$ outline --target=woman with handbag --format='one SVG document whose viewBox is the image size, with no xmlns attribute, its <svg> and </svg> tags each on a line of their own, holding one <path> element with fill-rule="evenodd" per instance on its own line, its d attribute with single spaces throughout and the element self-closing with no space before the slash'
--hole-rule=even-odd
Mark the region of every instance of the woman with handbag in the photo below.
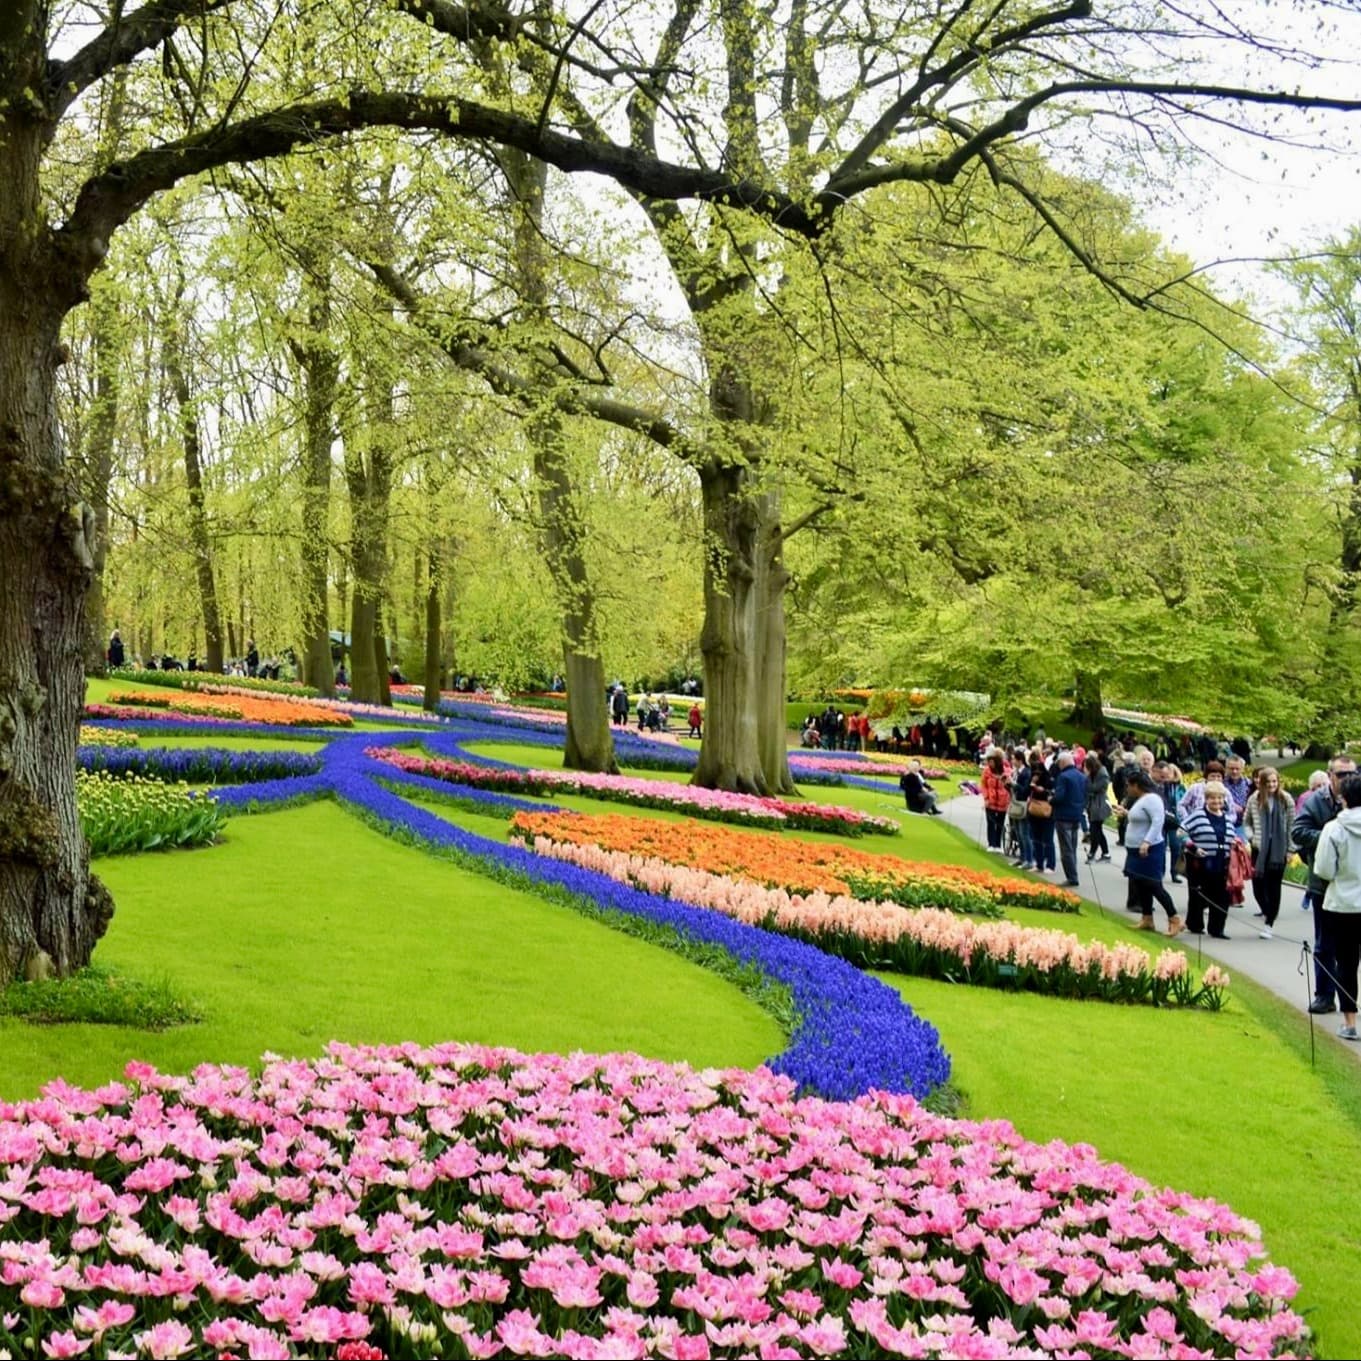
<svg viewBox="0 0 1361 1361">
<path fill-rule="evenodd" d="M 1168 917 L 1168 936 L 1176 936 L 1183 928 L 1183 923 L 1167 890 L 1163 885 L 1167 846 L 1164 834 L 1165 810 L 1153 776 L 1147 770 L 1137 769 L 1130 777 L 1127 797 L 1135 795 L 1127 814 L 1125 828 L 1126 858 L 1124 872 L 1129 881 L 1131 904 L 1141 914 L 1135 930 L 1155 931 L 1153 907 L 1155 901 L 1162 906 Z"/>
<path fill-rule="evenodd" d="M 1033 869 L 1041 874 L 1057 869 L 1057 863 L 1052 801 L 1053 777 L 1044 764 L 1041 748 L 1037 747 L 1031 753 L 1029 766 L 1031 775 L 1027 805 L 1027 817 L 1033 856 Z"/>
<path fill-rule="evenodd" d="M 1281 787 L 1279 773 L 1273 768 L 1264 766 L 1257 771 L 1256 788 L 1247 801 L 1243 826 L 1251 848 L 1253 865 L 1253 892 L 1265 924 L 1259 932 L 1262 939 L 1271 939 L 1280 908 L 1283 876 L 1292 845 L 1291 839 L 1294 819 L 1294 802 Z"/>
<path fill-rule="evenodd" d="M 1104 824 L 1111 812 L 1110 794 L 1112 778 L 1094 752 L 1085 757 L 1084 768 L 1088 778 L 1088 791 L 1085 811 L 1088 823 L 1088 854 L 1085 862 L 1089 864 L 1098 859 L 1108 862 L 1111 858 L 1109 844 L 1106 838 Z"/>
</svg>

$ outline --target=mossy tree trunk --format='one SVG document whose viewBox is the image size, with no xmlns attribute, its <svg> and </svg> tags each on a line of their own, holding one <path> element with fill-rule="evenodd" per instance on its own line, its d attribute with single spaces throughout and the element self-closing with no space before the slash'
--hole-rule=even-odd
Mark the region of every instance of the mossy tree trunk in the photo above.
<svg viewBox="0 0 1361 1361">
<path fill-rule="evenodd" d="M 37 189 L 45 129 L 13 111 L 24 87 L 41 85 L 45 50 L 35 18 L 35 35 L 27 44 L 22 28 L 0 52 L 0 109 L 10 109 L 0 120 L 0 425 L 0 985 L 25 974 L 68 973 L 87 962 L 113 911 L 109 896 L 92 873 L 76 806 L 75 753 L 84 688 L 87 595 L 94 573 L 95 512 L 78 494 L 61 443 L 55 412 L 55 373 L 64 356 L 59 337 L 62 319 L 83 289 L 42 228 Z"/>
</svg>

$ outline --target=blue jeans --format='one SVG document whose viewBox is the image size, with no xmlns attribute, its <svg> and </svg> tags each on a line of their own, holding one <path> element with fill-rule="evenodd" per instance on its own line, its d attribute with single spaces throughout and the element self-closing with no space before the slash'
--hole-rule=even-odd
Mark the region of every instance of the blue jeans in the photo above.
<svg viewBox="0 0 1361 1361">
<path fill-rule="evenodd" d="M 1031 835 L 1028 815 L 1013 820 L 1020 849 L 1022 864 L 1030 864 L 1033 860 L 1033 852 Z"/>
<path fill-rule="evenodd" d="M 1029 816 L 1030 836 L 1034 854 L 1034 862 L 1037 869 L 1055 869 L 1057 865 L 1054 835 L 1054 821 L 1052 817 L 1044 818 Z"/>
</svg>

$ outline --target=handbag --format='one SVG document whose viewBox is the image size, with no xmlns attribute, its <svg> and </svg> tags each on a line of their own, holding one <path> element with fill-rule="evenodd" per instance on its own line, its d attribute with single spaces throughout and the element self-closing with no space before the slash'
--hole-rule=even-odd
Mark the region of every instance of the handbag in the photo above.
<svg viewBox="0 0 1361 1361">
<path fill-rule="evenodd" d="M 1030 816 L 1041 818 L 1052 818 L 1053 810 L 1052 803 L 1046 799 L 1031 799 L 1028 805 L 1028 812 Z"/>
<path fill-rule="evenodd" d="M 1027 815 L 1028 806 L 1026 800 L 1014 798 L 1009 802 L 1008 813 L 1009 818 L 1019 820 Z"/>
</svg>

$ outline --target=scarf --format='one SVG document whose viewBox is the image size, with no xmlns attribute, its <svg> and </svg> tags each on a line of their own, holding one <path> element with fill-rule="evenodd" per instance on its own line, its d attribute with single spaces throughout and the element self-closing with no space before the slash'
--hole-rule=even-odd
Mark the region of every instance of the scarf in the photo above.
<svg viewBox="0 0 1361 1361">
<path fill-rule="evenodd" d="M 1289 851 L 1285 838 L 1285 810 L 1281 798 L 1274 796 L 1266 800 L 1261 800 L 1262 832 L 1258 858 L 1260 863 L 1273 868 L 1285 864 Z"/>
</svg>

